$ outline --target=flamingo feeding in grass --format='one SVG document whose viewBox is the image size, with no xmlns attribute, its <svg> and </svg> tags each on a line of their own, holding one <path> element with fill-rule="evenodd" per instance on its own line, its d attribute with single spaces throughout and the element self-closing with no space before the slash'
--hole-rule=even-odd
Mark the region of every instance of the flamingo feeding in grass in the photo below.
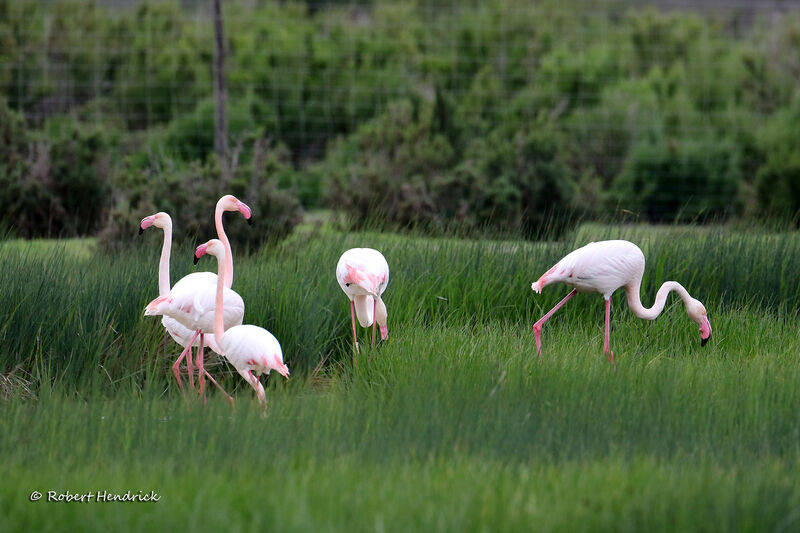
<svg viewBox="0 0 800 533">
<path fill-rule="evenodd" d="M 253 325 L 237 325 L 233 327 L 226 326 L 224 318 L 228 305 L 222 278 L 225 267 L 225 248 L 219 240 L 214 239 L 198 246 L 195 252 L 195 262 L 207 253 L 216 257 L 220 272 L 216 290 L 216 300 L 213 332 L 223 354 L 245 380 L 254 388 L 261 403 L 267 405 L 264 389 L 260 381 L 260 375 L 274 370 L 289 379 L 289 368 L 283 361 L 281 346 L 275 337 L 266 329 Z"/>
<path fill-rule="evenodd" d="M 705 345 L 711 335 L 712 330 L 705 308 L 702 303 L 689 295 L 685 288 L 675 281 L 667 281 L 659 288 L 652 308 L 645 308 L 640 301 L 640 288 L 645 266 L 644 254 L 639 247 L 630 242 L 622 240 L 612 240 L 590 243 L 568 254 L 532 284 L 532 289 L 539 294 L 546 285 L 558 282 L 564 283 L 574 288 L 567 296 L 533 325 L 533 329 L 538 353 L 541 359 L 541 328 L 549 318 L 578 292 L 596 292 L 602 294 L 605 300 L 605 323 L 604 352 L 613 366 L 613 353 L 610 348 L 610 297 L 617 288 L 624 287 L 630 309 L 638 318 L 652 320 L 659 316 L 664 308 L 669 292 L 676 291 L 683 301 L 689 318 L 699 325 L 701 337 L 701 345 Z"/>
<path fill-rule="evenodd" d="M 354 248 L 343 253 L 338 262 L 336 270 L 336 275 L 338 283 L 350 300 L 352 326 L 354 338 L 354 349 L 358 353 L 358 346 L 355 321 L 357 315 L 359 323 L 363 327 L 372 326 L 372 346 L 375 341 L 375 324 L 379 326 L 382 341 L 388 339 L 387 314 L 386 307 L 382 299 L 382 294 L 388 285 L 389 277 L 389 268 L 386 259 L 379 251 L 369 248 Z"/>
<path fill-rule="evenodd" d="M 214 293 L 218 276 L 210 272 L 200 272 L 187 275 L 176 283 L 167 294 L 161 294 L 146 307 L 144 315 L 162 315 L 180 324 L 194 333 L 181 355 L 173 366 L 173 372 L 183 391 L 178 368 L 182 359 L 188 353 L 187 365 L 191 376 L 191 348 L 199 334 L 200 339 L 196 361 L 199 375 L 199 393 L 204 396 L 204 376 L 208 376 L 216 386 L 220 387 L 203 368 L 203 349 L 206 344 L 205 335 L 212 332 L 215 300 Z M 231 299 L 226 312 L 226 323 L 230 326 L 241 324 L 244 311 L 244 303 L 240 296 L 230 289 L 233 278 L 233 263 L 230 245 L 222 223 L 222 216 L 225 211 L 240 211 L 251 225 L 252 217 L 250 208 L 232 195 L 224 195 L 217 203 L 215 211 L 215 224 L 220 240 L 227 252 L 225 261 L 227 266 L 221 273 L 224 285 L 230 293 L 225 297 Z M 142 221 L 141 231 L 155 222 L 147 221 L 149 217 Z M 211 338 L 212 349 L 219 354 L 219 348 Z M 160 284 L 160 289 L 169 288 L 168 280 L 163 288 Z M 162 264 L 165 259 L 162 251 Z M 166 262 L 168 269 L 168 255 Z"/>
</svg>

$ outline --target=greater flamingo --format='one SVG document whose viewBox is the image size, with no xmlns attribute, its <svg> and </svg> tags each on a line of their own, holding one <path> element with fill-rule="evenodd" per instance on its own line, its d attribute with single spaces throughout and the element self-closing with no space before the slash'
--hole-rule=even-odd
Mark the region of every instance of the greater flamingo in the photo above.
<svg viewBox="0 0 800 533">
<path fill-rule="evenodd" d="M 343 253 L 338 262 L 336 270 L 336 275 L 338 283 L 350 300 L 352 329 L 354 337 L 354 348 L 357 353 L 359 349 L 357 340 L 355 320 L 357 315 L 361 327 L 367 327 L 372 326 L 372 346 L 375 341 L 375 323 L 379 326 L 382 341 L 388 339 L 387 314 L 386 307 L 381 297 L 387 286 L 389 279 L 389 268 L 386 259 L 379 251 L 369 248 L 354 248 Z"/>
<path fill-rule="evenodd" d="M 266 405 L 265 391 L 259 379 L 262 372 L 268 375 L 272 369 L 289 379 L 289 368 L 283 361 L 281 346 L 275 337 L 266 329 L 253 325 L 240 325 L 229 327 L 225 325 L 224 316 L 228 304 L 225 295 L 225 289 L 221 280 L 225 266 L 225 248 L 219 240 L 213 239 L 197 247 L 195 254 L 195 261 L 207 253 L 217 257 L 220 280 L 217 284 L 213 332 L 224 355 L 246 381 L 254 388 L 261 403 Z"/>
<path fill-rule="evenodd" d="M 170 215 L 164 212 L 160 212 L 153 215 L 143 218 L 140 224 L 139 231 L 140 236 L 148 227 L 162 228 L 164 237 L 158 272 L 159 297 L 167 296 L 170 291 L 170 275 L 169 271 L 172 237 L 172 221 Z M 179 344 L 190 351 L 192 346 L 199 348 L 203 340 L 198 338 L 194 331 L 188 328 L 172 317 L 165 315 L 162 318 L 162 324 L 170 336 Z M 187 275 L 184 280 L 188 278 L 194 279 L 198 283 L 216 283 L 216 275 L 210 272 L 200 272 Z M 183 390 L 178 367 L 185 354 L 183 351 L 172 367 L 180 388 Z M 219 349 L 212 334 L 208 334 L 204 339 L 208 347 L 219 354 Z M 188 354 L 187 363 L 191 387 L 194 388 L 193 371 L 192 366 L 191 353 Z"/>
<path fill-rule="evenodd" d="M 688 315 L 698 325 L 701 336 L 701 345 L 705 345 L 711 335 L 712 330 L 705 308 L 702 303 L 689 295 L 685 288 L 675 281 L 668 281 L 662 284 L 657 293 L 654 305 L 650 308 L 644 308 L 640 299 L 640 288 L 645 266 L 644 254 L 636 244 L 622 240 L 612 240 L 590 243 L 568 254 L 532 284 L 532 289 L 539 294 L 543 287 L 552 283 L 562 282 L 574 288 L 565 298 L 533 325 L 533 329 L 538 353 L 541 359 L 541 329 L 543 324 L 560 308 L 578 292 L 596 292 L 602 294 L 605 300 L 605 325 L 604 352 L 608 358 L 609 362 L 613 364 L 613 353 L 610 348 L 610 297 L 615 290 L 621 287 L 625 288 L 628 304 L 635 316 L 642 319 L 653 320 L 663 311 L 669 292 L 676 291 L 683 301 Z"/>
<path fill-rule="evenodd" d="M 190 345 L 194 343 L 194 338 L 199 334 L 200 340 L 196 362 L 199 375 L 199 394 L 204 395 L 204 376 L 210 376 L 203 368 L 203 350 L 206 333 L 211 333 L 213 326 L 214 297 L 213 293 L 217 280 L 217 275 L 210 272 L 199 272 L 187 275 L 176 283 L 167 295 L 160 296 L 148 304 L 145 310 L 145 315 L 165 315 L 173 318 L 194 332 Z M 221 274 L 226 288 L 230 289 L 233 278 L 233 262 L 230 244 L 223 227 L 222 216 L 225 211 L 239 211 L 251 225 L 252 215 L 249 207 L 232 195 L 225 195 L 217 202 L 215 212 L 215 224 L 219 238 L 226 250 L 226 267 Z M 239 295 L 231 291 L 235 296 L 227 308 L 226 321 L 230 326 L 241 324 L 244 311 L 244 304 Z M 178 366 L 185 355 L 191 350 L 187 347 L 172 367 L 181 388 Z M 194 306 L 194 296 L 204 292 L 207 298 L 199 300 Z"/>
</svg>

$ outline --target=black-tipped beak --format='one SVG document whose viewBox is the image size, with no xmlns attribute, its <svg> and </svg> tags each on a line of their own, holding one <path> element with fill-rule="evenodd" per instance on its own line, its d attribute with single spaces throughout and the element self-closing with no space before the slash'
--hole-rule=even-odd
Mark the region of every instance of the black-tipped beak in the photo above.
<svg viewBox="0 0 800 533">
<path fill-rule="evenodd" d="M 247 224 L 250 226 L 252 226 L 253 222 L 252 217 L 253 219 L 252 215 L 251 217 L 247 219 Z"/>
<path fill-rule="evenodd" d="M 709 335 L 709 336 L 703 339 L 701 339 L 701 346 L 704 347 L 707 343 L 711 337 L 711 335 Z"/>
<path fill-rule="evenodd" d="M 140 235 L 143 234 L 144 230 L 140 225 L 139 228 L 138 234 Z"/>
<path fill-rule="evenodd" d="M 196 265 L 198 263 L 199 259 L 199 257 L 195 254 L 193 254 L 193 264 Z"/>
</svg>

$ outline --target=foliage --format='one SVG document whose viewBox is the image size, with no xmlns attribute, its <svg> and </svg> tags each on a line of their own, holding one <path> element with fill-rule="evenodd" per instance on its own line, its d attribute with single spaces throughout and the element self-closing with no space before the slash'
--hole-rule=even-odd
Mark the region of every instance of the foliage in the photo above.
<svg viewBox="0 0 800 533">
<path fill-rule="evenodd" d="M 105 214 L 108 186 L 107 175 L 114 139 L 103 130 L 68 119 L 54 119 L 47 122 L 43 136 L 27 132 L 16 115 L 0 104 L 0 127 L 3 133 L 2 162 L 0 166 L 0 175 L 3 222 L 13 227 L 17 233 L 24 237 L 92 234 L 100 228 Z"/>
<path fill-rule="evenodd" d="M 239 245 L 259 245 L 265 241 L 282 238 L 300 221 L 302 209 L 291 187 L 280 188 L 279 181 L 282 176 L 293 174 L 285 146 L 271 147 L 268 141 L 262 138 L 248 140 L 249 159 L 241 162 L 235 169 L 233 181 L 229 184 L 223 184 L 220 178 L 221 173 L 215 156 L 210 156 L 204 163 L 196 160 L 186 163 L 169 158 L 163 159 L 156 156 L 138 168 L 132 160 L 118 178 L 117 197 L 101 240 L 104 247 L 113 248 L 126 245 L 135 231 L 141 218 L 159 211 L 168 212 L 172 217 L 176 240 L 210 238 L 217 233 L 214 226 L 214 208 L 216 200 L 225 194 L 234 194 L 252 208 L 255 222 L 251 229 L 243 224 L 231 224 L 225 229 L 231 240 Z"/>
<path fill-rule="evenodd" d="M 438 228 L 458 225 L 462 230 L 522 228 L 527 233 L 542 234 L 542 212 L 613 217 L 619 200 L 657 220 L 692 219 L 716 216 L 737 197 L 746 216 L 794 212 L 791 155 L 781 160 L 792 135 L 787 125 L 798 91 L 800 16 L 792 9 L 770 18 L 757 9 L 641 9 L 626 2 L 492 0 L 440 6 L 412 1 L 328 2 L 225 1 L 230 151 L 238 156 L 238 183 L 247 190 L 256 139 L 289 149 L 275 189 L 298 197 L 305 208 L 342 208 L 358 221 L 385 216 L 392 225 Z M 50 138 L 46 123 L 65 116 L 112 140 L 117 153 L 80 163 L 104 169 L 115 188 L 138 181 L 127 174 L 168 172 L 189 178 L 182 169 L 207 167 L 212 146 L 213 124 L 210 73 L 213 28 L 201 2 L 144 1 L 131 8 L 69 0 L 46 2 L 0 0 L 0 92 L 11 110 L 24 116 L 24 149 L 0 165 L 6 190 L 28 190 L 11 223 L 23 235 L 43 234 L 32 221 L 50 219 L 51 187 L 29 173 L 64 139 Z M 59 214 L 44 233 L 96 231 L 94 223 L 79 227 Z M 667 186 L 678 195 L 657 206 L 641 191 Z M 702 197 L 715 183 L 723 188 L 716 200 Z M 114 198 L 134 198 L 136 190 L 114 190 Z M 712 172 L 690 187 L 690 174 Z M 542 186 L 552 193 L 547 201 L 535 196 Z"/>
<path fill-rule="evenodd" d="M 759 200 L 765 213 L 772 217 L 788 216 L 796 218 L 800 211 L 800 153 L 797 148 L 800 144 L 800 129 L 798 125 L 800 118 L 800 104 L 795 104 L 793 107 L 776 113 L 765 126 L 759 140 L 766 157 L 764 165 L 759 168 L 756 181 Z"/>
<path fill-rule="evenodd" d="M 691 221 L 718 218 L 731 214 L 735 208 L 733 204 L 741 178 L 738 166 L 738 154 L 732 144 L 723 140 L 711 139 L 710 140 L 677 142 L 672 140 L 646 141 L 634 147 L 624 169 L 615 182 L 615 190 L 621 207 L 630 210 L 640 212 L 651 222 Z"/>
</svg>

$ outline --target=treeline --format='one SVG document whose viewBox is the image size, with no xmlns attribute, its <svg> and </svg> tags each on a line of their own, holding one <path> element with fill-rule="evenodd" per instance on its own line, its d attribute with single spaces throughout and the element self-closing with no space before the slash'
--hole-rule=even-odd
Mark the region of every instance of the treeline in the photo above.
<svg viewBox="0 0 800 533">
<path fill-rule="evenodd" d="M 140 2 L 126 8 L 76 1 L 0 0 L 0 214 L 3 224 L 22 236 L 101 234 L 111 243 L 144 215 L 167 209 L 183 232 L 209 231 L 208 206 L 223 191 L 234 191 L 263 214 L 261 231 L 241 236 L 254 241 L 286 234 L 298 221 L 303 208 L 333 207 L 358 223 L 378 218 L 392 225 L 468 231 L 489 228 L 537 233 L 547 221 L 627 213 L 652 222 L 721 220 L 726 217 L 797 217 L 800 199 L 800 14 L 769 12 L 770 17 L 719 9 L 695 13 L 646 9 L 623 2 L 489 0 L 478 2 L 292 2 L 224 1 L 232 178 L 224 183 L 213 150 L 213 102 L 211 98 L 212 28 L 204 3 L 184 8 L 176 2 Z"/>
</svg>

